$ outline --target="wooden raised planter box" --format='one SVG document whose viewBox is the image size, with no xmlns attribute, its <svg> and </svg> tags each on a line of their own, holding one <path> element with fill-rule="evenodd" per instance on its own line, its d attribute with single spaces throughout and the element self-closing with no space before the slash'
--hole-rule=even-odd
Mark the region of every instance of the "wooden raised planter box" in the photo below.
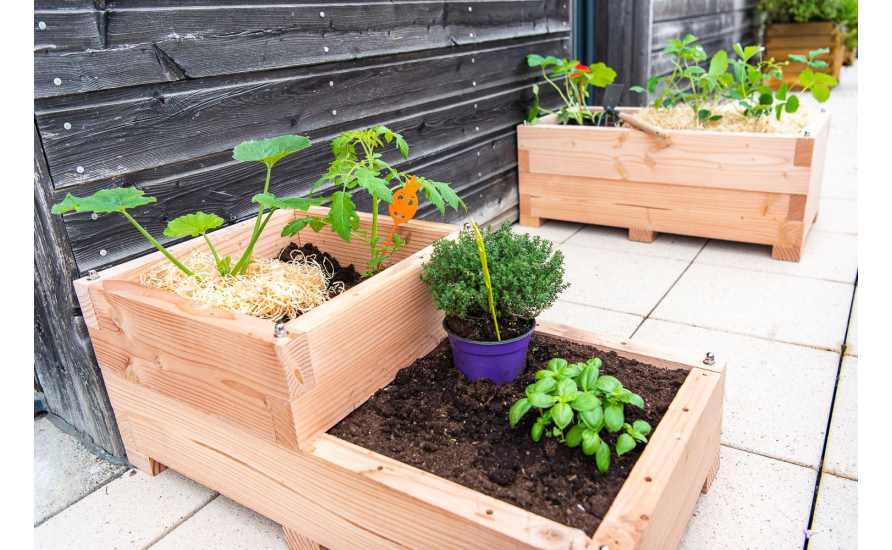
<svg viewBox="0 0 892 550">
<path fill-rule="evenodd" d="M 163 464 L 282 524 L 290 549 L 420 548 L 427 549 L 560 549 L 571 550 L 671 549 L 678 545 L 700 492 L 708 489 L 718 469 L 725 374 L 723 365 L 704 365 L 702 354 L 683 353 L 574 329 L 554 323 L 539 322 L 537 333 L 599 348 L 663 368 L 688 370 L 688 375 L 591 540 L 584 533 L 324 433 L 302 450 L 254 430 L 241 429 L 227 418 L 208 412 L 187 395 L 193 381 L 185 381 L 179 393 L 138 380 L 119 367 L 108 364 L 108 355 L 102 352 L 100 361 L 113 406 L 130 452 L 147 457 L 144 469 L 154 475 Z M 364 367 L 358 365 L 349 369 L 362 389 L 383 387 L 393 378 L 396 369 L 382 369 L 363 378 Z M 346 381 L 328 393 L 327 400 L 339 403 L 340 417 L 359 400 Z M 345 362 L 361 349 L 354 341 L 343 342 L 337 354 Z M 414 331 L 407 322 L 401 330 Z M 97 351 L 106 345 L 98 339 Z"/>
<path fill-rule="evenodd" d="M 139 284 L 140 275 L 157 263 L 169 261 L 158 252 L 103 271 L 92 281 L 90 276 L 74 282 L 98 362 L 104 375 L 130 462 L 152 471 L 127 407 L 120 404 L 115 382 L 121 379 L 160 398 L 171 398 L 248 435 L 294 450 L 303 448 L 392 379 L 396 371 L 433 349 L 443 336 L 442 313 L 435 309 L 426 286 L 418 279 L 422 263 L 432 251 L 431 243 L 454 232 L 457 226 L 414 220 L 400 226 L 399 232 L 406 244 L 389 260 L 390 268 L 284 325 L 288 334 L 277 338 L 271 321 L 205 304 Z M 326 229 L 318 234 L 307 228 L 291 238 L 280 238 L 278 230 L 297 215 L 294 211 L 278 210 L 255 247 L 256 256 L 273 257 L 290 242 L 311 242 L 344 264 L 354 263 L 361 272 L 370 259 L 368 246 L 354 239 L 350 244 Z M 251 219 L 213 233 L 219 255 L 237 254 L 246 248 L 255 222 Z M 201 237 L 171 247 L 174 256 L 205 245 Z M 378 230 L 388 234 L 392 226 L 392 219 L 381 216 Z M 360 213 L 362 229 L 371 227 L 371 214 Z M 310 213 L 325 216 L 328 208 L 312 208 Z"/>
<path fill-rule="evenodd" d="M 764 59 L 773 58 L 777 61 L 788 61 L 788 55 L 793 54 L 808 57 L 809 52 L 828 47 L 830 52 L 816 57 L 827 62 L 829 67 L 816 70 L 831 75 L 838 82 L 845 55 L 845 49 L 835 22 L 815 22 L 807 23 L 772 24 L 766 26 Z M 805 63 L 792 62 L 787 66 L 783 67 L 784 81 L 794 88 L 798 85 L 798 74 L 807 67 Z M 769 83 L 774 88 L 780 85 L 781 81 L 772 78 Z"/>
<path fill-rule="evenodd" d="M 815 113 L 811 126 L 798 135 L 689 131 L 673 130 L 668 142 L 633 128 L 558 125 L 553 114 L 541 119 L 543 124 L 518 126 L 520 225 L 538 227 L 550 219 L 627 228 L 631 240 L 651 243 L 660 232 L 771 245 L 773 258 L 799 262 L 803 243 L 818 211 L 830 120 L 828 112 Z"/>
</svg>

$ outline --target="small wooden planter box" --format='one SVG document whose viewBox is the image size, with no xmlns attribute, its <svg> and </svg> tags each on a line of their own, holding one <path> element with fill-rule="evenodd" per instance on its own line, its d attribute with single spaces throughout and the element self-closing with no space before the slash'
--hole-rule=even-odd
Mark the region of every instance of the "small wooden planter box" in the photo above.
<svg viewBox="0 0 892 550">
<path fill-rule="evenodd" d="M 435 347 L 443 336 L 442 313 L 435 309 L 426 286 L 418 279 L 422 263 L 432 251 L 431 243 L 454 232 L 457 226 L 413 220 L 398 228 L 406 244 L 389 260 L 390 268 L 285 325 L 288 335 L 276 338 L 273 322 L 205 304 L 139 284 L 139 276 L 156 263 L 169 261 L 158 252 L 100 272 L 97 279 L 81 278 L 74 283 L 99 363 L 114 406 L 119 403 L 113 380 L 120 380 L 204 412 L 238 431 L 295 450 L 303 448 L 360 404 L 394 376 L 395 372 Z M 352 262 L 361 271 L 370 258 L 368 246 L 358 241 L 347 243 L 326 229 L 317 234 L 308 228 L 291 238 L 278 237 L 279 229 L 296 216 L 294 211 L 275 211 L 267 229 L 254 248 L 256 256 L 273 257 L 290 242 L 311 242 L 346 265 Z M 238 254 L 247 247 L 254 224 L 253 218 L 213 233 L 213 239 L 220 255 Z M 114 407 L 130 462 L 154 470 L 139 444 L 127 407 Z M 170 248 L 175 255 L 206 246 L 200 237 Z M 381 217 L 378 230 L 389 234 L 393 220 Z M 371 228 L 371 214 L 361 213 L 361 227 Z M 328 208 L 314 208 L 311 213 L 325 216 Z"/>
<path fill-rule="evenodd" d="M 830 75 L 838 81 L 845 54 L 845 49 L 835 22 L 815 22 L 810 23 L 772 24 L 766 27 L 764 59 L 773 58 L 777 61 L 788 61 L 788 55 L 792 54 L 808 56 L 809 52 L 828 47 L 831 52 L 816 57 L 827 62 L 829 67 L 816 70 Z M 798 84 L 798 74 L 807 67 L 804 63 L 792 62 L 783 68 L 785 82 L 794 89 Z M 781 81 L 771 78 L 770 85 L 775 88 L 780 85 Z"/>
<path fill-rule="evenodd" d="M 152 387 L 100 361 L 113 406 L 129 449 L 148 459 L 143 469 L 153 474 L 166 465 L 284 525 L 290 549 L 417 548 L 428 549 L 600 549 L 669 549 L 677 547 L 701 490 L 705 493 L 718 470 L 725 373 L 722 365 L 703 365 L 703 354 L 683 353 L 574 329 L 554 323 L 539 322 L 537 333 L 589 345 L 665 368 L 688 370 L 689 374 L 592 539 L 573 529 L 324 433 L 302 451 L 254 431 L 241 429 L 225 418 L 204 411 L 175 394 Z M 351 342 L 343 342 L 339 357 L 346 360 L 359 349 Z M 389 382 L 396 372 L 388 368 L 386 376 L 371 376 L 377 389 Z M 335 401 L 352 399 L 342 386 L 327 396 Z M 339 407 L 342 417 L 349 411 Z"/>
<path fill-rule="evenodd" d="M 773 258 L 799 262 L 804 240 L 818 212 L 830 118 L 829 113 L 816 113 L 811 126 L 800 135 L 672 131 L 669 143 L 633 128 L 558 125 L 553 114 L 542 118 L 543 124 L 518 126 L 520 224 L 537 227 L 551 219 L 628 228 L 631 240 L 653 242 L 659 232 L 771 245 Z"/>
</svg>

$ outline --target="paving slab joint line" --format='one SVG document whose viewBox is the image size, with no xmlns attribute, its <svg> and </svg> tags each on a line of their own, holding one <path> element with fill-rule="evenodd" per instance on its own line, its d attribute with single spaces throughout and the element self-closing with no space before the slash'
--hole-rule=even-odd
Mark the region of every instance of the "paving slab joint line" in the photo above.
<svg viewBox="0 0 892 550">
<path fill-rule="evenodd" d="M 844 353 L 841 353 L 839 359 L 837 370 L 836 379 L 831 402 L 830 413 L 828 416 L 821 456 L 816 474 L 815 487 L 807 527 L 808 531 L 812 529 L 820 489 L 820 485 L 830 432 L 832 419 L 836 402 L 842 366 L 845 357 Z M 849 326 L 851 322 L 851 315 L 857 287 L 857 274 L 856 281 L 852 291 L 852 298 L 850 304 L 849 318 L 843 340 L 843 343 L 847 341 Z M 803 544 L 803 550 L 808 550 L 810 539 L 806 538 Z"/>
<path fill-rule="evenodd" d="M 36 529 L 69 508 L 75 505 L 88 496 L 105 487 L 112 482 L 120 478 L 130 470 L 124 469 L 123 471 L 110 477 L 104 481 L 94 489 L 76 499 L 60 510 L 45 518 L 39 522 L 34 524 L 33 529 Z"/>
<path fill-rule="evenodd" d="M 219 492 L 213 492 L 213 496 L 200 506 L 190 513 L 185 516 L 178 522 L 173 525 L 155 538 L 147 544 L 140 549 L 142 550 L 146 550 L 155 545 L 179 527 L 196 515 L 200 511 L 221 496 Z"/>
<path fill-rule="evenodd" d="M 818 470 L 816 466 L 811 465 L 767 454 L 750 449 L 743 448 L 729 443 L 722 443 L 721 445 L 725 447 L 770 459 L 776 461 L 781 462 L 815 471 Z"/>
</svg>

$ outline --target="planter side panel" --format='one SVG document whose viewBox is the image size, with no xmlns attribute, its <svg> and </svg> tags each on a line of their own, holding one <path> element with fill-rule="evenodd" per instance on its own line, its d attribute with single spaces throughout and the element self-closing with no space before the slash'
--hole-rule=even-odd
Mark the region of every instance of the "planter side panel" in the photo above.
<svg viewBox="0 0 892 550">
<path fill-rule="evenodd" d="M 680 541 L 699 495 L 715 475 L 720 446 L 725 374 L 694 367 L 679 391 L 595 534 L 588 550 L 596 550 L 606 545 L 612 550 L 629 549 L 657 549 L 675 548 Z"/>
<path fill-rule="evenodd" d="M 841 38 L 834 22 L 817 22 L 813 23 L 785 24 L 772 24 L 767 26 L 766 33 L 764 58 L 773 58 L 778 61 L 789 61 L 788 56 L 792 54 L 808 56 L 810 51 L 828 47 L 830 52 L 816 57 L 827 62 L 828 67 L 815 70 L 830 75 L 835 79 L 839 79 L 845 53 L 845 49 L 841 42 Z M 784 81 L 792 88 L 798 87 L 798 74 L 807 68 L 806 64 L 797 62 L 792 62 L 784 68 Z M 781 84 L 779 80 L 772 78 L 769 84 L 775 88 Z"/>
</svg>

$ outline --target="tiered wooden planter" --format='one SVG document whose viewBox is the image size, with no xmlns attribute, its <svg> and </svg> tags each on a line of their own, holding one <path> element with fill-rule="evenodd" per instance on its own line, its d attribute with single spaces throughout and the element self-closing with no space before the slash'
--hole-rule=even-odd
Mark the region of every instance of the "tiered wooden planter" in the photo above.
<svg viewBox="0 0 892 550">
<path fill-rule="evenodd" d="M 551 219 L 628 228 L 630 239 L 650 243 L 662 232 L 771 245 L 773 258 L 799 262 L 803 243 L 818 212 L 830 118 L 829 113 L 816 113 L 811 126 L 800 135 L 672 131 L 668 142 L 633 128 L 558 125 L 553 114 L 541 119 L 543 124 L 518 126 L 520 225 L 536 227 Z"/>
<path fill-rule="evenodd" d="M 808 57 L 809 52 L 824 48 L 830 48 L 830 53 L 821 55 L 816 58 L 828 62 L 828 67 L 816 70 L 829 74 L 838 81 L 845 56 L 845 48 L 841 41 L 836 22 L 815 22 L 808 23 L 774 24 L 768 25 L 766 29 L 764 59 L 773 58 L 777 61 L 787 61 L 790 54 L 803 55 Z M 804 63 L 792 62 L 783 68 L 784 80 L 790 87 L 795 87 L 798 82 L 798 74 L 807 67 Z M 781 81 L 771 78 L 770 85 L 775 88 L 780 85 Z"/>
<path fill-rule="evenodd" d="M 444 335 L 427 288 L 417 279 L 421 264 L 431 251 L 427 244 L 452 232 L 453 226 L 412 221 L 400 229 L 407 241 L 398 264 L 287 325 L 288 337 L 275 339 L 272 323 L 210 307 L 138 285 L 138 273 L 162 258 L 158 253 L 100 273 L 98 279 L 75 282 L 111 400 L 132 464 L 153 475 L 170 467 L 282 524 L 291 549 L 420 548 L 442 549 L 501 548 L 598 549 L 673 548 L 680 539 L 701 489 L 706 492 L 718 468 L 725 367 L 702 363 L 703 354 L 685 354 L 540 321 L 537 333 L 585 344 L 662 367 L 690 372 L 592 540 L 576 530 L 323 433 L 393 378 L 397 370 L 430 351 Z M 343 261 L 361 262 L 367 249 L 324 234 L 300 234 Z M 251 226 L 240 224 L 214 234 L 226 255 L 242 248 Z M 270 235 L 256 247 L 259 254 L 272 255 L 288 242 Z M 282 224 L 291 214 L 282 211 L 271 227 Z M 193 242 L 174 247 L 175 254 L 190 248 Z"/>
</svg>

